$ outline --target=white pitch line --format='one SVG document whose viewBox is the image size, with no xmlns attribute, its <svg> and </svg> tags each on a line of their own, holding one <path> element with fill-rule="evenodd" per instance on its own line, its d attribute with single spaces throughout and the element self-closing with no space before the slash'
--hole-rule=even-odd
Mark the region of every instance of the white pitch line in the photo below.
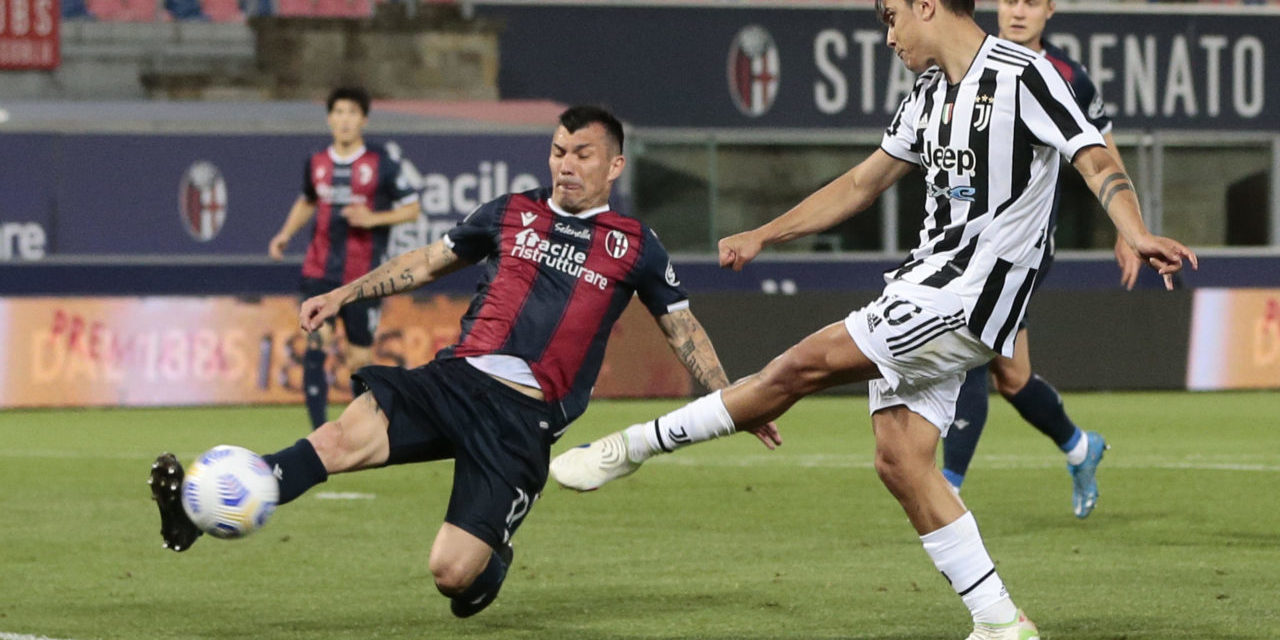
<svg viewBox="0 0 1280 640">
<path fill-rule="evenodd" d="M 355 492 L 319 492 L 313 495 L 317 499 L 340 500 L 371 500 L 376 498 L 376 494 Z"/>
<path fill-rule="evenodd" d="M 0 632 L 0 640 L 61 640 L 44 636 L 42 636 L 23 634 L 19 634 L 4 632 Z"/>
<path fill-rule="evenodd" d="M 874 460 L 869 456 L 858 456 L 834 454 L 814 454 L 783 456 L 753 455 L 731 458 L 681 455 L 654 457 L 645 464 L 663 464 L 691 467 L 739 468 L 765 466 L 792 466 L 808 468 L 849 469 L 874 469 Z M 1280 472 L 1280 465 L 1263 462 L 1216 462 L 1201 460 L 1182 460 L 1149 458 L 1130 461 L 1106 459 L 1103 468 L 1141 470 L 1147 469 L 1257 472 Z M 973 464 L 993 469 L 1033 469 L 1056 468 L 1063 465 L 1061 458 L 1000 456 L 988 458 L 976 457 Z"/>
</svg>

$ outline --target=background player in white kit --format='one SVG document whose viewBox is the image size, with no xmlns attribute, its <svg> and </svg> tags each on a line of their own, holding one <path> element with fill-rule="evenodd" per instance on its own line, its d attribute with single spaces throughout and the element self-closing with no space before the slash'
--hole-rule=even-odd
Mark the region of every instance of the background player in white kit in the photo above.
<svg viewBox="0 0 1280 640">
<path fill-rule="evenodd" d="M 878 475 L 905 510 L 930 557 L 968 607 L 975 623 L 970 639 L 1031 640 L 1040 635 L 1011 600 L 980 537 L 976 523 L 935 465 L 937 442 L 953 420 L 956 399 L 965 371 L 1000 354 L 1011 356 L 1016 332 L 1045 252 L 1060 152 L 1079 170 L 1130 247 L 1169 280 L 1195 254 L 1174 240 L 1152 235 L 1143 224 L 1130 181 L 1072 99 L 1071 91 L 1049 62 L 1028 49 L 986 35 L 973 19 L 974 0 L 878 0 L 877 9 L 888 28 L 887 43 L 919 78 L 873 155 L 772 222 L 720 241 L 720 265 L 738 270 L 767 246 L 826 230 L 871 205 L 879 194 L 919 165 L 925 170 L 928 195 L 920 243 L 900 268 L 888 273 L 882 298 L 803 339 L 756 374 L 665 415 L 564 453 L 552 462 L 551 476 L 570 489 L 589 490 L 634 471 L 643 460 L 655 454 L 760 425 L 779 416 L 805 395 L 839 384 L 868 380 Z"/>
</svg>

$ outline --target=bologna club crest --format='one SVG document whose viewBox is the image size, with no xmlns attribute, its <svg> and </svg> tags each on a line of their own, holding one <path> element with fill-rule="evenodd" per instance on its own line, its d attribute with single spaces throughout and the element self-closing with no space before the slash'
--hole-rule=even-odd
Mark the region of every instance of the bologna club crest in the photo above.
<svg viewBox="0 0 1280 640">
<path fill-rule="evenodd" d="M 216 237 L 225 222 L 227 198 L 226 185 L 220 171 L 209 161 L 196 161 L 186 172 L 180 184 L 179 197 L 179 209 L 181 218 L 188 233 L 197 241 L 206 242 Z"/>
<path fill-rule="evenodd" d="M 729 51 L 727 71 L 730 93 L 736 106 L 745 116 L 758 117 L 769 111 L 776 97 L 780 75 L 780 60 L 778 50 L 769 32 L 759 25 L 750 25 L 742 29 L 735 37 Z"/>
<path fill-rule="evenodd" d="M 605 248 L 607 253 L 614 259 L 622 259 L 626 254 L 629 248 L 629 241 L 626 235 L 620 231 L 616 230 L 612 230 L 605 236 Z"/>
</svg>

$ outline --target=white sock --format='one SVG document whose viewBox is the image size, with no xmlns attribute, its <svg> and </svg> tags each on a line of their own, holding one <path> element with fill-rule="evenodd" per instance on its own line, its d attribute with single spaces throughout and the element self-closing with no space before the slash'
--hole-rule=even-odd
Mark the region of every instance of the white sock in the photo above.
<svg viewBox="0 0 1280 640">
<path fill-rule="evenodd" d="M 974 517 L 967 510 L 960 518 L 939 529 L 921 536 L 923 546 L 939 570 L 948 580 L 967 606 L 975 622 L 1002 624 L 1014 619 L 1018 611 L 1009 596 L 983 544 Z"/>
<path fill-rule="evenodd" d="M 1087 433 L 1081 433 L 1081 437 L 1077 439 L 1076 444 L 1066 453 L 1068 463 L 1072 465 L 1079 465 L 1084 461 L 1088 453 L 1089 437 Z"/>
<path fill-rule="evenodd" d="M 700 398 L 655 420 L 630 426 L 624 432 L 628 445 L 628 456 L 634 462 L 641 462 L 658 453 L 670 452 L 688 445 L 732 434 L 736 429 L 722 400 L 720 390 Z"/>
</svg>

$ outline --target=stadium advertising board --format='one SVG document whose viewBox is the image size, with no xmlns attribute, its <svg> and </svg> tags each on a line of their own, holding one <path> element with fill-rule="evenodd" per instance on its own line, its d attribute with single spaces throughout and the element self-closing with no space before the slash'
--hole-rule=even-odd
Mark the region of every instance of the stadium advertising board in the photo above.
<svg viewBox="0 0 1280 640">
<path fill-rule="evenodd" d="M 576 32 L 597 35 L 545 46 L 545 35 L 563 28 L 562 7 L 485 4 L 478 11 L 505 23 L 499 85 L 504 98 L 548 97 L 565 102 L 605 101 L 623 118 L 643 126 L 754 128 L 884 128 L 914 79 L 885 45 L 885 34 L 872 9 L 807 7 L 729 8 L 645 6 L 640 2 L 574 7 Z M 1050 25 L 1049 39 L 1085 65 L 1104 96 L 1107 110 L 1123 128 L 1160 129 L 1273 130 L 1280 127 L 1280 67 L 1275 61 L 1280 12 L 1259 10 L 1214 14 L 1204 10 L 1161 13 L 1141 6 L 1088 11 L 1061 4 Z M 978 18 L 988 30 L 995 31 L 995 10 L 983 9 Z"/>
<path fill-rule="evenodd" d="M 55 70 L 60 65 L 60 0 L 2 0 L 0 4 L 0 70 Z"/>
<path fill-rule="evenodd" d="M 267 241 L 276 233 L 301 189 L 305 157 L 327 144 L 323 137 L 300 135 L 197 135 L 19 134 L 0 136 L 0 193 L 7 195 L 0 204 L 0 260 L 38 260 L 50 255 L 266 255 Z M 393 140 L 371 135 L 369 141 L 399 148 L 407 176 L 419 189 L 423 213 L 419 219 L 394 229 L 389 249 L 394 253 L 433 241 L 475 207 L 506 192 L 533 189 L 547 181 L 547 137 L 543 135 L 396 135 Z M 302 253 L 307 243 L 306 233 L 297 233 L 288 251 Z"/>
<path fill-rule="evenodd" d="M 6 353 L 5 367 L 0 367 L 0 407 L 132 406 L 301 403 L 303 336 L 297 325 L 298 300 L 290 296 L 269 296 L 256 299 L 225 297 L 75 298 L 12 298 L 0 300 L 0 353 Z M 596 397 L 668 397 L 689 395 L 692 379 L 667 348 L 666 341 L 645 309 L 638 303 L 630 305 L 614 329 L 595 393 Z M 386 299 L 374 348 L 376 364 L 415 366 L 428 362 L 437 350 L 456 341 L 468 298 L 438 295 L 417 300 L 404 296 Z M 341 343 L 325 364 L 333 382 L 334 403 L 350 400 L 349 376 Z"/>
<path fill-rule="evenodd" d="M 1187 388 L 1193 390 L 1280 388 L 1280 289 L 1200 289 L 1195 291 L 1187 372 Z"/>
</svg>

